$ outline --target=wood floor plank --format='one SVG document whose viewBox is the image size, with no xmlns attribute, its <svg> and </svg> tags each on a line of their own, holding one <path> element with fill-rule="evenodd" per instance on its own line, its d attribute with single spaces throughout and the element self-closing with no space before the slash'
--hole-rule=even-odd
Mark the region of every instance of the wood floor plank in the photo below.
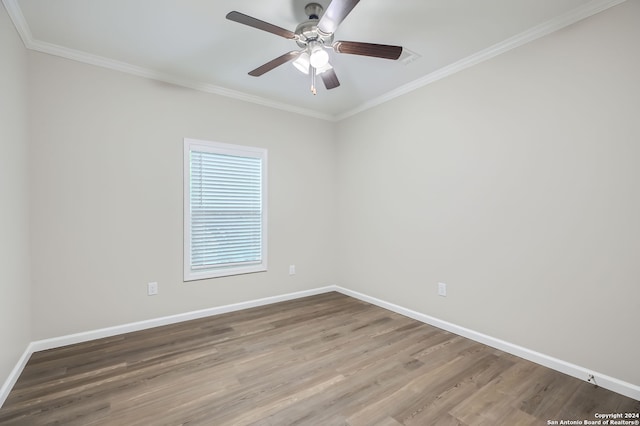
<svg viewBox="0 0 640 426">
<path fill-rule="evenodd" d="M 0 411 L 0 425 L 126 425 L 367 425 L 393 426 L 404 425 L 542 425 L 551 419 L 592 419 L 595 412 L 640 412 L 640 402 L 625 397 L 470 340 L 335 292 L 314 296 L 126 334 L 34 353 Z"/>
</svg>

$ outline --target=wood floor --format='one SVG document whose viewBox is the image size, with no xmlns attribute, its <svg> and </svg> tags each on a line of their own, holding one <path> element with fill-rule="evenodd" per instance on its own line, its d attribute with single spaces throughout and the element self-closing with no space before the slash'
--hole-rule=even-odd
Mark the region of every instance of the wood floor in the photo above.
<svg viewBox="0 0 640 426">
<path fill-rule="evenodd" d="M 545 425 L 554 420 L 596 420 L 595 413 L 640 413 L 639 402 L 529 362 L 503 352 L 338 293 L 330 293 L 34 353 L 0 412 L 0 425 L 360 425 Z"/>
</svg>

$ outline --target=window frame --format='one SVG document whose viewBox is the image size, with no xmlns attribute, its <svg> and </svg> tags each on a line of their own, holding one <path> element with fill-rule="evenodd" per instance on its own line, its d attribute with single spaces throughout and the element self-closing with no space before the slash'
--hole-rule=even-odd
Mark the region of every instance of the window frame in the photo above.
<svg viewBox="0 0 640 426">
<path fill-rule="evenodd" d="M 185 138 L 183 157 L 184 162 L 183 177 L 184 188 L 183 192 L 184 222 L 183 236 L 184 242 L 183 250 L 184 282 L 261 272 L 267 272 L 267 177 L 268 149 L 225 143 Z M 208 152 L 221 155 L 228 155 L 242 157 L 261 158 L 261 262 L 243 265 L 232 264 L 224 266 L 193 271 L 191 261 L 191 227 L 192 223 L 191 210 L 191 151 Z"/>
</svg>

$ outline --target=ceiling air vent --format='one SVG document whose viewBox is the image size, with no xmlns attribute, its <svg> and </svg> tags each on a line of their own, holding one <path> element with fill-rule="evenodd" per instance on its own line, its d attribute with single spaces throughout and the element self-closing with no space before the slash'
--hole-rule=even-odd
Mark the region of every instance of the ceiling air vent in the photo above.
<svg viewBox="0 0 640 426">
<path fill-rule="evenodd" d="M 406 66 L 420 58 L 422 56 L 406 48 L 403 48 L 401 55 L 398 60 Z"/>
</svg>

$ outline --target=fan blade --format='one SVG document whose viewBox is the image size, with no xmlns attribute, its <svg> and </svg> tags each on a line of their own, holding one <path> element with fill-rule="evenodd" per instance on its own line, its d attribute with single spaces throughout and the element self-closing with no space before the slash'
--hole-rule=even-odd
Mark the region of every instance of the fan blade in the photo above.
<svg viewBox="0 0 640 426">
<path fill-rule="evenodd" d="M 337 41 L 332 45 L 334 50 L 339 53 L 350 54 L 396 60 L 400 57 L 403 49 L 401 46 L 386 45 L 347 41 Z"/>
<path fill-rule="evenodd" d="M 236 22 L 252 27 L 289 39 L 295 39 L 296 37 L 295 33 L 285 29 L 277 26 L 252 17 L 236 11 L 232 11 L 227 14 L 226 18 L 232 21 Z"/>
<path fill-rule="evenodd" d="M 321 73 L 320 75 L 327 90 L 333 89 L 341 85 L 340 84 L 340 83 L 334 70 L 335 69 L 330 69 Z"/>
<path fill-rule="evenodd" d="M 327 35 L 332 34 L 335 32 L 340 24 L 358 3 L 361 0 L 333 0 L 326 9 L 317 26 L 318 30 L 322 33 Z"/>
<path fill-rule="evenodd" d="M 255 77 L 258 77 L 275 68 L 290 61 L 295 60 L 303 51 L 291 51 L 280 56 L 249 72 L 248 74 Z"/>
</svg>

